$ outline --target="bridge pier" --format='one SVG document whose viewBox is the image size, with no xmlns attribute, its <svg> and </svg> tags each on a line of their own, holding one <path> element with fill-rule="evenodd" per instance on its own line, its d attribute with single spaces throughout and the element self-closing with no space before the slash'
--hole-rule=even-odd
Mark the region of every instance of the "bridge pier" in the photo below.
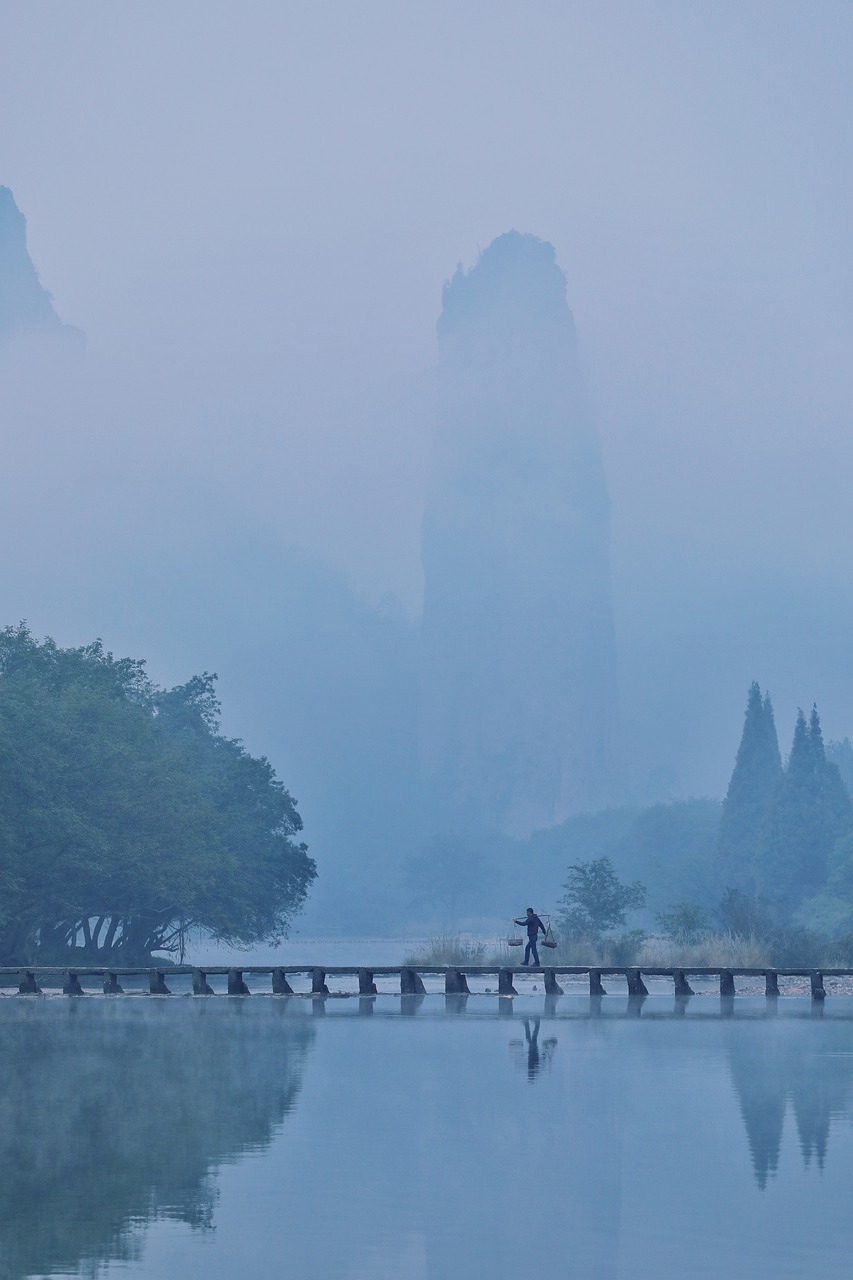
<svg viewBox="0 0 853 1280">
<path fill-rule="evenodd" d="M 228 970 L 228 983 L 227 990 L 229 995 L 237 995 L 248 996 L 250 993 L 249 989 L 243 978 L 243 974 L 241 970 L 233 968 Z"/>
<path fill-rule="evenodd" d="M 727 997 L 732 998 L 736 994 L 733 975 L 731 971 L 723 968 L 720 972 L 720 978 L 719 980 L 721 997 Z"/>
<path fill-rule="evenodd" d="M 642 977 L 641 971 L 637 968 L 628 968 L 626 971 L 626 977 L 629 995 L 634 996 L 648 996 L 648 991 Z"/>
<path fill-rule="evenodd" d="M 311 995 L 328 996 L 330 993 L 325 981 L 326 977 L 325 971 L 322 968 L 316 967 L 312 969 L 312 986 Z"/>
<path fill-rule="evenodd" d="M 557 981 L 552 967 L 544 967 L 543 971 L 544 975 L 544 985 L 546 995 L 554 996 L 563 995 L 563 990 Z"/>
<path fill-rule="evenodd" d="M 822 972 L 815 970 L 810 973 L 811 995 L 813 1000 L 822 1001 L 826 998 L 826 992 L 824 987 L 823 976 Z"/>
<path fill-rule="evenodd" d="M 375 986 L 373 971 L 363 968 L 358 971 L 359 991 L 359 995 L 374 995 L 378 994 L 376 984 Z"/>
<path fill-rule="evenodd" d="M 500 968 L 498 975 L 498 994 L 501 996 L 514 996 L 518 994 L 513 984 L 513 975 L 512 968 Z"/>
<path fill-rule="evenodd" d="M 282 995 L 293 995 L 294 991 L 287 979 L 285 971 L 283 967 L 277 967 L 272 969 L 272 988 L 273 994 Z"/>
<path fill-rule="evenodd" d="M 70 996 L 81 996 L 85 994 L 79 981 L 78 975 L 76 971 L 71 970 L 67 971 L 65 981 L 63 985 L 63 994 Z"/>
<path fill-rule="evenodd" d="M 778 973 L 774 970 L 765 970 L 765 995 L 768 997 L 779 997 L 778 977 Z"/>
<path fill-rule="evenodd" d="M 193 994 L 201 996 L 213 995 L 214 993 L 207 981 L 207 976 L 206 972 L 198 968 L 194 968 L 192 974 L 192 980 Z"/>
<path fill-rule="evenodd" d="M 20 970 L 19 989 L 18 994 L 41 994 L 42 990 L 38 985 L 33 972 L 28 970 Z"/>
<path fill-rule="evenodd" d="M 606 995 L 606 991 L 603 987 L 601 979 L 601 974 L 599 969 L 589 969 L 589 993 L 591 997 L 598 997 Z"/>
<path fill-rule="evenodd" d="M 400 969 L 401 995 L 421 995 L 425 994 L 425 988 L 421 978 L 412 968 L 404 967 Z"/>
<path fill-rule="evenodd" d="M 466 976 L 460 970 L 453 968 L 447 968 L 445 978 L 445 993 L 448 995 L 466 995 L 470 994 L 469 988 Z"/>
<path fill-rule="evenodd" d="M 680 969 L 674 969 L 674 987 L 675 995 L 680 996 L 689 996 L 695 994 L 685 976 L 684 970 Z"/>
<path fill-rule="evenodd" d="M 150 994 L 155 995 L 170 995 L 171 993 L 165 982 L 164 971 L 158 970 L 152 970 L 149 974 L 149 984 Z"/>
<path fill-rule="evenodd" d="M 107 995 L 118 994 L 123 994 L 123 987 L 119 984 L 116 973 L 109 971 L 104 974 L 103 993 Z"/>
</svg>

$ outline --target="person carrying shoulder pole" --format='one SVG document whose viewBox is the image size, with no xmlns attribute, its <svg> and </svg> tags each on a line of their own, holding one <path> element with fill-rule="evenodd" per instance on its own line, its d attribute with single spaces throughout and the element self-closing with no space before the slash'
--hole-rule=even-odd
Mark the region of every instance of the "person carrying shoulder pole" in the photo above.
<svg viewBox="0 0 853 1280">
<path fill-rule="evenodd" d="M 532 952 L 534 965 L 540 968 L 540 961 L 537 946 L 537 941 L 539 929 L 544 935 L 548 932 L 539 917 L 534 913 L 533 908 L 527 907 L 526 917 L 521 919 L 514 919 L 513 923 L 526 926 L 528 939 L 525 949 L 524 959 L 522 965 L 527 967 Z"/>
</svg>

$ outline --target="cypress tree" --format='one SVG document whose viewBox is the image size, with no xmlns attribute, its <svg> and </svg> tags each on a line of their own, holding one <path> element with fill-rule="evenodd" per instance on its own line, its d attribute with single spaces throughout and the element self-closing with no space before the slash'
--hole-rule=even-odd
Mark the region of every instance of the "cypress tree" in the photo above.
<svg viewBox="0 0 853 1280">
<path fill-rule="evenodd" d="M 836 841 L 847 834 L 853 825 L 853 806 L 837 766 L 827 759 L 817 709 L 813 707 L 809 720 L 799 710 L 792 745 L 782 784 L 768 822 L 760 856 L 760 888 L 765 896 L 778 898 L 790 908 L 825 885 L 832 851 Z"/>
<path fill-rule="evenodd" d="M 718 869 L 723 887 L 733 887 L 750 893 L 756 890 L 757 861 L 767 822 L 782 780 L 782 764 L 770 695 L 763 695 L 757 682 L 753 682 L 749 691 L 743 731 L 722 811 L 717 853 Z"/>
</svg>

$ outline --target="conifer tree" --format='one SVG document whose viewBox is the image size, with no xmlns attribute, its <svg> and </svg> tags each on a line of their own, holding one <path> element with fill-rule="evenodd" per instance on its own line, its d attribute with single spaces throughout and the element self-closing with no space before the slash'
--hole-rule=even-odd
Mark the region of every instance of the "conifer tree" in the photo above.
<svg viewBox="0 0 853 1280">
<path fill-rule="evenodd" d="M 743 731 L 722 812 L 718 845 L 718 869 L 723 885 L 752 893 L 756 890 L 757 860 L 769 815 L 776 799 L 783 776 L 782 765 L 772 706 L 769 694 L 763 696 L 758 683 L 754 681 L 749 691 Z"/>
<path fill-rule="evenodd" d="M 819 891 L 826 884 L 831 854 L 836 842 L 849 833 L 853 824 L 853 806 L 837 767 L 827 760 L 817 708 L 813 707 L 808 723 L 801 709 L 798 713 L 792 746 L 782 784 L 768 821 L 759 859 L 758 887 L 763 897 L 776 899 L 791 910 L 806 897 Z"/>
</svg>

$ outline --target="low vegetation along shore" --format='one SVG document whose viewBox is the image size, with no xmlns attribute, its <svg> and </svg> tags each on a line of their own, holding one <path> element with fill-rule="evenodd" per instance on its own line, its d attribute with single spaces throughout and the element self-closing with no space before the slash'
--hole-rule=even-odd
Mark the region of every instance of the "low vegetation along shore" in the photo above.
<svg viewBox="0 0 853 1280">
<path fill-rule="evenodd" d="M 539 950 L 542 964 L 607 966 L 690 967 L 762 968 L 788 965 L 792 967 L 849 967 L 853 962 L 850 950 L 831 940 L 820 940 L 817 949 L 804 950 L 798 955 L 770 939 L 721 931 L 708 934 L 698 941 L 686 944 L 662 937 L 648 937 L 641 940 L 616 938 L 594 942 L 582 938 L 559 940 L 557 949 Z M 460 935 L 445 934 L 428 939 L 406 954 L 404 963 L 416 965 L 518 965 L 523 957 L 523 948 L 509 947 L 505 941 L 471 939 Z"/>
</svg>

